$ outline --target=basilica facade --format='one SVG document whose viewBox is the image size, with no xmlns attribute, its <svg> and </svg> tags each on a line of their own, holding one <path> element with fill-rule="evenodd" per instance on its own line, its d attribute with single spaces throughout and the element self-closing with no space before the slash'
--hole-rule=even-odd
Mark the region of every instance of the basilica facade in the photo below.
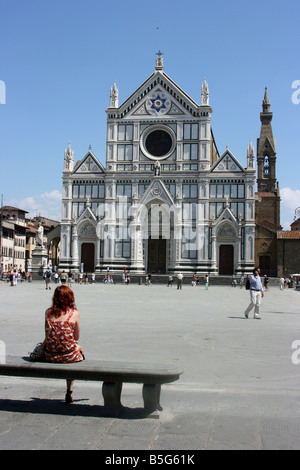
<svg viewBox="0 0 300 470">
<path fill-rule="evenodd" d="M 256 176 L 254 148 L 251 142 L 245 150 L 247 164 L 245 168 L 227 147 L 219 154 L 211 126 L 212 109 L 209 102 L 209 89 L 205 78 L 199 90 L 199 104 L 187 94 L 165 73 L 162 54 L 158 52 L 154 72 L 123 104 L 119 105 L 118 90 L 115 82 L 110 91 L 110 105 L 107 111 L 106 163 L 104 167 L 91 149 L 76 164 L 71 144 L 65 151 L 64 159 L 60 262 L 59 269 L 100 273 L 105 272 L 108 266 L 115 272 L 122 272 L 125 267 L 132 274 L 161 273 L 191 273 L 215 275 L 236 275 L 252 271 L 255 260 L 255 192 Z"/>
</svg>

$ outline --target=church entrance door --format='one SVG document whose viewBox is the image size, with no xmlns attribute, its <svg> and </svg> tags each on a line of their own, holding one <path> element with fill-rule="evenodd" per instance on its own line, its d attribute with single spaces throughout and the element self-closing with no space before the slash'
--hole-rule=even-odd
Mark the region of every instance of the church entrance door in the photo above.
<svg viewBox="0 0 300 470">
<path fill-rule="evenodd" d="M 234 249 L 233 245 L 220 245 L 219 254 L 219 275 L 233 275 L 234 273 Z"/>
<path fill-rule="evenodd" d="M 166 239 L 161 238 L 157 239 L 153 239 L 150 237 L 148 241 L 148 273 L 166 273 Z"/>
<path fill-rule="evenodd" d="M 94 244 L 92 243 L 82 243 L 81 250 L 81 263 L 83 263 L 83 268 L 84 272 L 93 272 L 95 268 L 94 262 L 95 248 Z"/>
</svg>

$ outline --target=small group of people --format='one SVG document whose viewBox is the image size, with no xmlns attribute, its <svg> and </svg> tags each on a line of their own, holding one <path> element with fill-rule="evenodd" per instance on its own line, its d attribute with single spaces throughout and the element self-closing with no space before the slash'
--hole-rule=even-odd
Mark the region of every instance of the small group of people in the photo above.
<svg viewBox="0 0 300 470">
<path fill-rule="evenodd" d="M 67 273 L 64 269 L 60 274 L 57 270 L 53 273 L 50 267 L 47 267 L 44 273 L 44 278 L 46 285 L 46 289 L 51 289 L 51 281 L 53 277 L 55 284 L 59 284 L 63 285 L 68 284 L 69 287 L 71 287 L 73 282 L 81 284 L 89 284 L 89 274 L 81 272 L 79 273 L 74 272 L 74 274 L 71 270 Z M 96 279 L 95 273 L 93 272 L 90 279 L 92 284 L 94 284 Z"/>
<path fill-rule="evenodd" d="M 129 285 L 130 283 L 131 282 L 129 273 L 126 271 L 124 271 L 122 275 L 122 284 Z"/>
<path fill-rule="evenodd" d="M 183 281 L 184 275 L 180 272 L 178 272 L 176 278 L 177 276 L 177 290 L 181 290 L 183 285 Z M 195 274 L 194 273 L 191 283 L 192 287 L 196 287 L 196 286 L 200 285 L 200 277 Z M 172 287 L 173 286 L 174 278 L 172 274 L 168 275 L 168 280 L 167 287 L 171 286 Z M 208 290 L 209 282 L 209 278 L 208 274 L 204 276 L 204 280 L 205 290 Z"/>
<path fill-rule="evenodd" d="M 5 281 L 10 282 L 10 286 L 16 286 L 18 282 L 19 281 L 23 282 L 24 281 L 32 282 L 32 272 L 14 269 L 10 269 L 12 270 L 4 272 L 2 274 L 2 280 Z"/>
<path fill-rule="evenodd" d="M 105 274 L 102 280 L 103 283 L 106 284 L 114 284 L 114 282 L 112 274 Z M 92 283 L 96 282 L 95 281 L 95 279 L 93 280 L 92 278 Z"/>
<path fill-rule="evenodd" d="M 196 287 L 196 286 L 200 285 L 200 280 L 201 282 L 200 276 L 196 276 L 196 274 L 194 274 L 193 277 L 191 284 L 192 284 L 192 287 Z M 209 277 L 207 273 L 204 277 L 204 280 L 205 290 L 208 290 L 209 282 Z"/>
<path fill-rule="evenodd" d="M 281 277 L 279 280 L 279 282 L 280 290 L 284 290 L 286 287 L 289 288 L 293 288 L 294 286 L 294 281 L 295 283 L 297 287 L 297 283 L 295 278 L 295 281 L 293 278 L 293 276 L 291 276 L 287 278 Z"/>
</svg>

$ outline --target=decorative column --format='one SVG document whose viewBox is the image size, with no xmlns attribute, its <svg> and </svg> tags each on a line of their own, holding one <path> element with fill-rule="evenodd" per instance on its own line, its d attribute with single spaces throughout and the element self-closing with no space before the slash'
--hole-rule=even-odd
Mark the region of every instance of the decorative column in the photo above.
<svg viewBox="0 0 300 470">
<path fill-rule="evenodd" d="M 75 225 L 73 225 L 72 230 L 72 269 L 77 270 L 79 270 L 79 264 L 78 245 L 78 241 L 77 226 Z"/>
</svg>

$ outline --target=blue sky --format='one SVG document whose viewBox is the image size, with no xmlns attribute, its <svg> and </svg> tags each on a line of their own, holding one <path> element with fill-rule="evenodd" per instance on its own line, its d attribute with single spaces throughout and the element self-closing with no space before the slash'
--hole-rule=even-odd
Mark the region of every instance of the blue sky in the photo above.
<svg viewBox="0 0 300 470">
<path fill-rule="evenodd" d="M 273 132 L 277 142 L 277 178 L 280 184 L 282 201 L 282 224 L 286 229 L 293 220 L 295 208 L 300 206 L 300 104 L 293 103 L 292 96 L 299 102 L 300 90 L 299 32 L 300 2 L 296 0 L 225 1 L 177 0 L 112 0 L 0 0 L 0 45 L 1 51 L 0 74 L 0 124 L 1 192 L 5 204 L 17 205 L 33 215 L 40 214 L 60 220 L 60 204 L 64 150 L 70 140 L 77 162 L 88 152 L 89 144 L 100 161 L 105 165 L 106 123 L 106 110 L 109 104 L 110 89 L 115 79 L 119 90 L 119 103 L 125 101 L 154 71 L 156 52 L 160 49 L 164 54 L 164 70 L 178 85 L 196 101 L 200 102 L 202 80 L 206 77 L 210 91 L 210 103 L 213 109 L 212 126 L 219 152 L 223 153 L 227 145 L 239 161 L 246 167 L 246 150 L 251 138 L 255 146 L 260 132 L 260 115 L 265 86 L 267 86 L 273 114 Z M 292 83 L 299 80 L 296 90 L 292 88 Z"/>
</svg>

